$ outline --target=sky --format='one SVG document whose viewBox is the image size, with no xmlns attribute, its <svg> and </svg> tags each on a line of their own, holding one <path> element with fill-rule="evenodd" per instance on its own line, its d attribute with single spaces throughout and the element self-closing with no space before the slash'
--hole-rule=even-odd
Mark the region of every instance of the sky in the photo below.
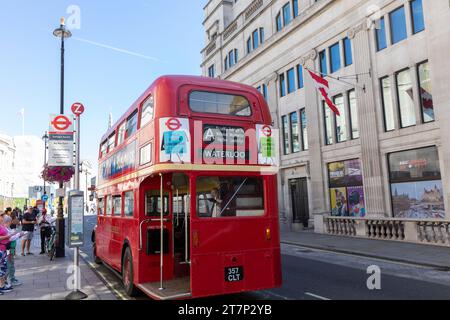
<svg viewBox="0 0 450 320">
<path fill-rule="evenodd" d="M 112 1 L 100 0 L 18 0 L 14 1 L 0 0 L 0 132 L 12 136 L 22 135 L 22 119 L 19 113 L 21 109 L 25 108 L 25 134 L 41 136 L 48 130 L 49 115 L 59 113 L 60 98 L 60 41 L 51 34 L 59 25 L 60 18 L 64 16 L 74 37 L 66 41 L 65 70 L 65 113 L 70 114 L 70 106 L 76 102 L 84 103 L 86 110 L 81 121 L 81 160 L 88 160 L 96 167 L 98 148 L 101 137 L 107 129 L 110 111 L 115 122 L 157 77 L 166 74 L 177 74 L 200 75 L 201 50 L 204 45 L 202 22 L 204 1 L 198 0 L 116 0 Z"/>
</svg>

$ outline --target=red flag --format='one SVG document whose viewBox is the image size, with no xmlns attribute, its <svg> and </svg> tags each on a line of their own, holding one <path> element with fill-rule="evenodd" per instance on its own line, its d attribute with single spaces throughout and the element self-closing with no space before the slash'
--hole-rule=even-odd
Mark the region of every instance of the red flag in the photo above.
<svg viewBox="0 0 450 320">
<path fill-rule="evenodd" d="M 309 70 L 308 71 L 310 75 L 313 80 L 316 87 L 321 94 L 323 98 L 324 98 L 326 103 L 333 112 L 338 116 L 340 116 L 340 112 L 336 106 L 329 97 L 328 90 L 329 92 L 329 84 L 327 80 L 320 76 Z"/>
</svg>

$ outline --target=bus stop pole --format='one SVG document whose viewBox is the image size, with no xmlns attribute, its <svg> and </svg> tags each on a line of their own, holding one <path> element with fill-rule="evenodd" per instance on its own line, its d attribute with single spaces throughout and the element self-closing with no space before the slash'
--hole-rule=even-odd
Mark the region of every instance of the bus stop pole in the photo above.
<svg viewBox="0 0 450 320">
<path fill-rule="evenodd" d="M 164 290 L 163 283 L 163 259 L 164 255 L 163 250 L 164 246 L 163 245 L 163 228 L 164 226 L 163 222 L 164 214 L 164 208 L 163 179 L 163 175 L 164 174 L 160 173 L 161 182 L 160 183 L 160 197 L 161 201 L 160 226 L 160 274 L 160 286 L 159 290 Z"/>
<path fill-rule="evenodd" d="M 79 246 L 74 247 L 74 282 L 73 291 L 65 298 L 68 300 L 81 300 L 87 298 L 87 295 L 81 291 L 81 281 L 80 277 L 81 273 L 79 266 Z M 76 146 L 75 169 L 74 184 L 75 190 L 80 191 L 80 120 L 81 116 L 78 114 L 76 121 Z"/>
</svg>

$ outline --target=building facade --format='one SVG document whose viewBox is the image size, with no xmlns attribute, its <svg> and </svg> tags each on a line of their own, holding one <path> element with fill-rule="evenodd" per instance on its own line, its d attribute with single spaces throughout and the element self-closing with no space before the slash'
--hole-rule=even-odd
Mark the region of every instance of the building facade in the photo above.
<svg viewBox="0 0 450 320">
<path fill-rule="evenodd" d="M 450 60 L 445 57 L 450 50 L 450 3 L 446 0 L 209 0 L 204 7 L 205 47 L 202 51 L 202 75 L 249 84 L 260 90 L 268 102 L 275 125 L 280 131 L 279 207 L 282 223 L 292 229 L 301 229 L 311 224 L 315 215 L 370 217 L 384 217 L 450 220 L 450 144 L 446 139 L 450 133 L 450 89 Z M 339 115 L 332 111 L 318 92 L 308 70 L 324 75 L 329 82 L 330 89 L 329 96 L 339 111 Z"/>
<path fill-rule="evenodd" d="M 16 149 L 13 142 L 13 139 L 5 135 L 0 134 L 0 198 L 12 198 L 14 195 L 14 173 L 13 175 L 14 167 L 14 161 L 15 153 Z"/>
</svg>

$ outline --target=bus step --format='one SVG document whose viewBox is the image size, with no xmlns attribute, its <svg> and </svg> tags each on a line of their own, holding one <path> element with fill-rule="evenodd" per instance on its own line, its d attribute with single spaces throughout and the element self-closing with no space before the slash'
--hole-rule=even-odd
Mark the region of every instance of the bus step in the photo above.
<svg viewBox="0 0 450 320">
<path fill-rule="evenodd" d="M 163 284 L 164 290 L 160 290 L 160 282 L 146 283 L 137 285 L 144 293 L 156 299 L 161 300 L 168 300 L 183 299 L 191 297 L 190 286 L 190 277 L 186 277 L 167 281 L 164 281 Z"/>
</svg>

